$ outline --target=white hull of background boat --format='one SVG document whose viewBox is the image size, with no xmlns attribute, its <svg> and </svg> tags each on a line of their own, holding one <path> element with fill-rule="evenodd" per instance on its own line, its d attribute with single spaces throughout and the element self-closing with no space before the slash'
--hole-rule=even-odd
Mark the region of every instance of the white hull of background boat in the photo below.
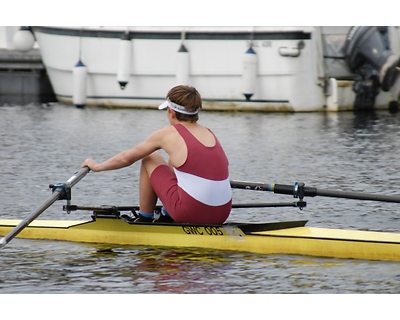
<svg viewBox="0 0 400 320">
<path fill-rule="evenodd" d="M 336 111 L 353 109 L 356 95 L 353 89 L 353 74 L 344 58 L 343 52 L 351 27 L 31 27 L 41 50 L 42 58 L 57 98 L 61 102 L 79 106 L 90 105 L 97 106 L 155 108 L 163 101 L 168 90 L 176 84 L 194 85 L 202 95 L 205 109 L 211 110 L 270 111 L 286 111 L 295 112 L 331 110 Z M 400 87 L 400 79 L 384 91 L 378 87 L 379 93 L 368 103 L 379 109 L 387 109 L 390 103 L 397 103 Z M 388 27 L 386 35 L 393 58 L 390 67 L 394 69 L 400 53 L 400 28 Z M 378 60 L 376 67 L 378 75 L 387 69 L 383 62 Z M 358 37 L 365 43 L 366 36 L 362 34 Z M 347 58 L 354 53 L 349 51 Z"/>
</svg>

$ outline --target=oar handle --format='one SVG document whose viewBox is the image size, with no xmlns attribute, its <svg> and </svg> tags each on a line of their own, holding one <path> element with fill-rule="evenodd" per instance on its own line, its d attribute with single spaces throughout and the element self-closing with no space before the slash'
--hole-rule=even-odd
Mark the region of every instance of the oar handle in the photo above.
<svg viewBox="0 0 400 320">
<path fill-rule="evenodd" d="M 77 172 L 63 184 L 58 185 L 61 187 L 57 186 L 53 188 L 53 192 L 51 196 L 41 205 L 38 208 L 28 215 L 28 217 L 23 220 L 12 230 L 5 236 L 0 240 L 0 248 L 2 248 L 16 236 L 28 225 L 35 219 L 55 202 L 61 198 L 65 192 L 65 188 L 60 186 L 65 186 L 72 187 L 78 183 L 89 171 L 89 167 L 84 167 Z"/>
<path fill-rule="evenodd" d="M 337 191 L 333 190 L 319 189 L 312 187 L 307 187 L 302 185 L 300 189 L 300 184 L 296 183 L 294 185 L 272 184 L 259 183 L 253 182 L 235 181 L 231 181 L 231 187 L 234 188 L 252 190 L 273 192 L 279 194 L 284 194 L 291 195 L 297 198 L 301 192 L 301 196 L 305 196 L 312 197 L 319 196 L 339 198 L 344 198 L 358 200 L 365 200 L 400 203 L 400 196 L 394 195 L 383 195 L 367 193 L 347 191 Z"/>
</svg>

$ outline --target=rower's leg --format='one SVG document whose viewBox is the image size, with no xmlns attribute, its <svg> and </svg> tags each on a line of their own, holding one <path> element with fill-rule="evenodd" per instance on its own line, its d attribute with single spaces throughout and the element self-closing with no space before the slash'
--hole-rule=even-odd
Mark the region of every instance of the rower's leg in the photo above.
<svg viewBox="0 0 400 320">
<path fill-rule="evenodd" d="M 159 153 L 155 152 L 142 159 L 142 163 L 140 171 L 140 211 L 144 213 L 153 213 L 158 198 L 150 182 L 150 176 L 154 169 L 160 165 L 165 165 L 166 163 L 162 156 Z"/>
</svg>

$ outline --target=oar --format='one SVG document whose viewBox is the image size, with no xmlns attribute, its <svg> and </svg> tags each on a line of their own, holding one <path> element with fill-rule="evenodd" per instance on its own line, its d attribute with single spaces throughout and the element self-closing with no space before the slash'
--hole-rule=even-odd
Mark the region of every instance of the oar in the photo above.
<svg viewBox="0 0 400 320">
<path fill-rule="evenodd" d="M 257 183 L 253 182 L 235 181 L 230 181 L 232 188 L 252 190 L 265 191 L 273 192 L 279 194 L 285 194 L 292 195 L 296 198 L 298 197 L 301 199 L 305 196 L 315 197 L 316 196 L 332 197 L 337 198 L 343 198 L 359 200 L 367 200 L 374 201 L 391 202 L 400 203 L 400 196 L 392 195 L 384 195 L 365 193 L 360 192 L 342 191 L 318 189 L 314 187 L 306 187 L 301 183 L 296 183 L 293 185 L 271 184 Z"/>
<path fill-rule="evenodd" d="M 77 172 L 63 184 L 57 184 L 56 186 L 52 186 L 53 188 L 53 193 L 44 203 L 31 213 L 23 220 L 12 230 L 5 236 L 0 240 L 0 248 L 4 247 L 8 243 L 24 229 L 28 225 L 35 219 L 55 202 L 65 196 L 69 192 L 70 188 L 79 182 L 89 171 L 89 167 L 84 167 Z"/>
</svg>

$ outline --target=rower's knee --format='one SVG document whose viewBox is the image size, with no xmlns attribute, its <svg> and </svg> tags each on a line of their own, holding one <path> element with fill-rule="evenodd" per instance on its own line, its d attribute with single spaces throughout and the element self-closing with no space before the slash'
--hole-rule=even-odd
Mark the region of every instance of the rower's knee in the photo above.
<svg viewBox="0 0 400 320">
<path fill-rule="evenodd" d="M 142 159 L 142 167 L 146 170 L 149 175 L 153 172 L 154 169 L 160 165 L 167 164 L 163 157 L 157 152 L 153 152 L 153 153 L 147 156 Z"/>
</svg>

